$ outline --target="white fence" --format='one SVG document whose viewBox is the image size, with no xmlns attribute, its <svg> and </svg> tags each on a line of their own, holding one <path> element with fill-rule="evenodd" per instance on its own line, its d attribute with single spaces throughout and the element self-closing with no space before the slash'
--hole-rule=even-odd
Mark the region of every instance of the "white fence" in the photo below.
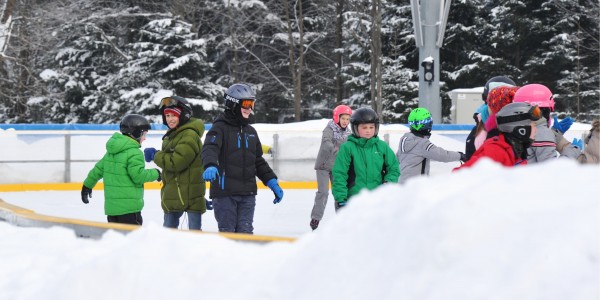
<svg viewBox="0 0 600 300">
<path fill-rule="evenodd" d="M 79 182 L 83 181 L 92 167 L 105 153 L 105 143 L 115 130 L 4 130 L 0 129 L 0 184 Z M 273 155 L 266 154 L 264 156 L 282 181 L 315 181 L 314 163 L 320 145 L 322 129 L 326 126 L 328 120 L 317 120 L 297 123 L 281 124 L 255 124 L 262 143 L 273 147 Z M 431 139 L 435 144 L 448 150 L 464 151 L 464 142 L 470 126 L 455 126 L 434 128 L 434 133 Z M 379 137 L 388 143 L 395 152 L 401 137 L 408 129 L 403 125 L 381 125 Z M 143 143 L 142 148 L 150 147 L 161 148 L 163 130 L 151 130 L 147 136 L 147 140 Z M 580 137 L 589 127 L 576 130 L 570 130 L 567 138 Z M 157 167 L 152 163 L 147 163 L 148 168 Z"/>
</svg>

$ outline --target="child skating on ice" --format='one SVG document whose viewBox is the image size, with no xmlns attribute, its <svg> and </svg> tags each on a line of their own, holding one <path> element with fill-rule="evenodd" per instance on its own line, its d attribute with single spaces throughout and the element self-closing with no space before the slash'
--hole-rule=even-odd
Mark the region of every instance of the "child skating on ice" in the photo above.
<svg viewBox="0 0 600 300">
<path fill-rule="evenodd" d="M 364 189 L 372 190 L 385 183 L 397 183 L 400 173 L 398 161 L 392 149 L 383 141 L 378 138 L 379 124 L 379 118 L 375 111 L 369 108 L 359 108 L 351 115 L 352 135 L 348 137 L 348 141 L 341 145 L 333 169 L 333 182 L 332 191 L 335 201 L 336 210 L 346 205 L 350 198 Z"/>
<path fill-rule="evenodd" d="M 105 203 L 104 208 L 108 222 L 141 225 L 143 221 L 141 214 L 144 204 L 144 182 L 161 181 L 161 173 L 156 169 L 145 169 L 144 154 L 140 149 L 142 143 L 146 138 L 146 134 L 151 127 L 149 122 L 141 115 L 132 114 L 124 117 L 120 124 L 120 133 L 114 133 L 106 144 L 106 153 L 88 174 L 82 186 L 81 195 L 83 203 L 88 204 L 92 194 L 92 190 L 100 179 L 104 180 Z"/>
<path fill-rule="evenodd" d="M 352 109 L 345 105 L 338 105 L 333 111 L 333 119 L 329 121 L 322 134 L 321 144 L 315 164 L 318 189 L 316 193 L 313 208 L 311 214 L 311 219 L 310 226 L 314 231 L 318 226 L 320 221 L 323 217 L 329 194 L 329 184 L 332 179 L 332 170 L 337 154 L 342 143 L 346 141 L 351 132 L 349 125 L 352 113 Z"/>
</svg>

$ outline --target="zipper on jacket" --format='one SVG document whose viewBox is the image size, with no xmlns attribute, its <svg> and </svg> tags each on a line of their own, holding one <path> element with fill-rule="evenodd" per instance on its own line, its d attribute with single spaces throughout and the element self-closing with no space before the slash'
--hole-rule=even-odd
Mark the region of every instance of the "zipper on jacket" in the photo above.
<svg viewBox="0 0 600 300">
<path fill-rule="evenodd" d="M 246 159 L 245 155 L 248 147 L 247 143 L 247 139 L 246 142 L 246 148 L 244 149 L 242 149 L 242 169 L 243 167 L 242 174 L 242 183 L 244 178 L 246 174 Z M 246 135 L 244 131 L 242 126 L 240 126 L 240 130 L 238 134 L 239 137 L 241 135 L 239 134 L 244 134 L 244 136 Z"/>
<path fill-rule="evenodd" d="M 224 190 L 225 190 L 225 171 L 223 171 L 223 173 L 221 177 L 220 176 L 221 189 Z"/>
<path fill-rule="evenodd" d="M 177 187 L 177 190 L 180 202 L 181 202 L 182 206 L 185 206 L 184 202 L 182 198 L 180 187 L 178 180 L 178 176 L 176 176 L 175 179 Z"/>
</svg>

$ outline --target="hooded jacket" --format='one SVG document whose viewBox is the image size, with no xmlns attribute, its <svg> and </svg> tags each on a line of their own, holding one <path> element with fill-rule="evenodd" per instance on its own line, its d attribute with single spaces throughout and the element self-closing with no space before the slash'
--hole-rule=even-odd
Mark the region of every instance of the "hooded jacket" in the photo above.
<svg viewBox="0 0 600 300">
<path fill-rule="evenodd" d="M 103 178 L 104 182 L 105 200 L 104 206 L 105 214 L 109 216 L 117 216 L 132 213 L 140 212 L 144 206 L 144 183 L 154 181 L 158 179 L 159 174 L 156 169 L 145 169 L 144 154 L 140 149 L 141 145 L 135 140 L 128 136 L 118 133 L 114 133 L 111 138 L 107 141 L 106 146 L 107 151 L 100 161 L 97 162 L 94 167 L 89 173 L 83 184 L 88 188 L 93 189 L 99 180 Z"/>
<path fill-rule="evenodd" d="M 368 139 L 364 138 L 357 138 L 351 134 L 346 142 L 342 144 L 335 161 L 332 172 L 333 181 L 332 192 L 335 200 L 339 202 L 346 201 L 351 197 L 357 194 L 364 188 L 370 190 L 374 189 L 384 183 L 392 182 L 397 184 L 400 173 L 398 161 L 392 149 L 383 141 L 376 137 Z"/>
<path fill-rule="evenodd" d="M 341 144 L 345 142 L 351 133 L 350 126 L 343 128 L 336 124 L 331 119 L 324 129 L 322 135 L 321 143 L 315 164 L 315 170 L 322 170 L 331 171 Z"/>
<path fill-rule="evenodd" d="M 215 166 L 218 170 L 218 177 L 210 184 L 210 198 L 237 195 L 257 195 L 256 176 L 265 184 L 271 179 L 277 178 L 274 172 L 263 157 L 262 146 L 255 128 L 243 121 L 230 110 L 227 110 L 215 120 L 206 136 L 201 155 L 204 168 Z"/>
<path fill-rule="evenodd" d="M 201 120 L 194 118 L 190 118 L 190 120 L 176 128 L 168 130 L 163 137 L 162 150 L 155 153 L 154 162 L 163 170 L 163 185 L 161 189 L 161 205 L 165 213 L 170 212 L 176 212 L 189 211 L 203 213 L 206 211 L 205 197 L 205 183 L 202 177 L 204 171 L 200 157 L 202 146 L 201 138 L 204 132 L 204 124 Z"/>
</svg>

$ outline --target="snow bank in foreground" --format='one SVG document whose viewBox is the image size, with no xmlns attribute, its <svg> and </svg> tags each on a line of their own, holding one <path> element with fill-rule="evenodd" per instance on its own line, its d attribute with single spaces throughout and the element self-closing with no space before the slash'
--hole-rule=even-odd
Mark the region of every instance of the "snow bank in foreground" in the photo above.
<svg viewBox="0 0 600 300">
<path fill-rule="evenodd" d="M 199 235 L 168 230 L 155 226 L 145 227 L 126 236 L 109 232 L 100 240 L 76 239 L 70 231 L 59 228 L 45 229 L 17 228 L 0 222 L 2 242 L 0 249 L 0 299 L 151 299 L 199 297 L 209 299 L 558 299 L 598 299 L 600 287 L 599 257 L 600 251 L 600 210 L 597 187 L 600 168 L 578 165 L 572 162 L 559 160 L 552 163 L 509 169 L 484 161 L 473 169 L 429 178 L 418 178 L 403 186 L 389 184 L 373 192 L 360 194 L 336 217 L 313 233 L 307 234 L 293 244 L 277 243 L 258 245 L 232 241 L 213 235 Z"/>
</svg>

